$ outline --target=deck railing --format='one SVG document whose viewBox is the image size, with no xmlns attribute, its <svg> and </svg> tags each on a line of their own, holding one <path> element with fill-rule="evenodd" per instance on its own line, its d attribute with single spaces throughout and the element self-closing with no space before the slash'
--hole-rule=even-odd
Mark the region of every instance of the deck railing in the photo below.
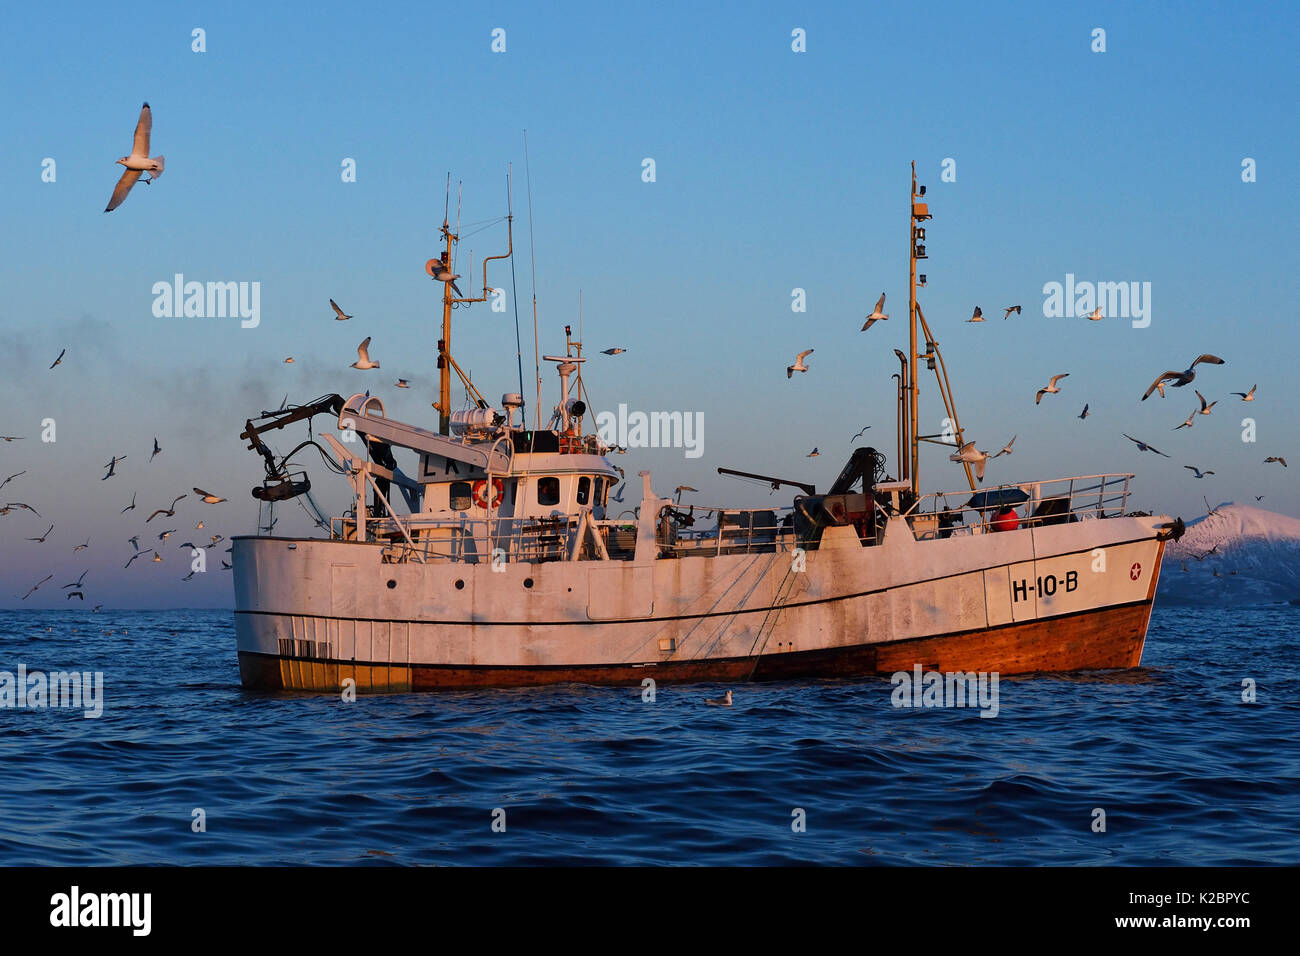
<svg viewBox="0 0 1300 956">
<path fill-rule="evenodd" d="M 1008 516 L 998 517 L 1005 507 L 1011 508 L 1015 516 L 1015 527 L 1024 528 L 1119 516 L 1125 514 L 1133 474 L 1101 474 L 996 486 L 977 491 L 941 492 L 924 494 L 906 514 L 919 541 L 958 535 L 988 533 L 1013 526 Z"/>
</svg>

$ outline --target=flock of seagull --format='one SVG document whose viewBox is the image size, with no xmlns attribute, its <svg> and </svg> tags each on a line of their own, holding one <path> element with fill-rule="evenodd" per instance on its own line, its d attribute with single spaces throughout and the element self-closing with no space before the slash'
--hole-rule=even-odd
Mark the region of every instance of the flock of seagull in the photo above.
<svg viewBox="0 0 1300 956">
<path fill-rule="evenodd" d="M 193 495 L 196 500 L 209 506 L 226 503 L 227 498 L 194 486 L 191 491 L 177 496 L 166 506 L 155 509 L 145 520 L 146 525 L 158 517 L 175 518 L 179 503 Z M 123 567 L 128 568 L 139 558 L 152 554 L 151 563 L 161 563 L 165 560 L 156 549 L 163 545 L 141 548 L 140 539 L 144 532 L 139 532 L 126 539 L 133 549 Z M 61 587 L 67 591 L 66 600 L 86 600 L 85 578 L 91 572 L 88 567 L 73 581 Z M 0 517 L 8 516 L 16 510 L 30 512 L 38 518 L 44 520 L 38 509 L 23 501 L 7 501 L 0 509 Z M 119 476 L 118 466 L 129 459 L 127 455 L 115 455 L 103 466 L 105 473 L 99 480 L 106 481 Z M 189 539 L 180 545 L 180 549 L 190 549 L 215 547 L 225 539 L 225 535 L 213 534 L 200 545 Z M 45 546 L 52 538 L 56 525 L 52 521 L 42 533 L 25 537 L 26 541 Z M 52 571 L 18 597 L 25 601 L 54 577 Z M 28 469 L 6 475 L 0 482 L 0 491 L 28 475 Z M 155 436 L 147 462 L 151 462 L 164 451 Z M 155 536 L 159 542 L 165 542 L 170 536 L 179 532 L 178 528 L 164 529 Z M 130 503 L 119 512 L 124 515 L 137 509 L 137 492 L 133 491 Z M 73 554 L 90 549 L 92 540 L 88 537 L 84 542 L 74 545 L 71 550 Z M 25 436 L 5 435 L 0 437 L 5 443 L 25 440 Z M 193 530 L 205 530 L 206 521 L 199 519 Z M 50 369 L 61 364 L 66 353 L 65 348 Z M 232 564 L 222 559 L 222 570 L 231 570 Z M 195 571 L 191 570 L 181 581 L 190 581 Z M 96 604 L 92 610 L 97 611 L 104 605 Z"/>
<path fill-rule="evenodd" d="M 1196 357 L 1185 370 L 1167 370 L 1158 375 L 1141 397 L 1143 402 L 1156 392 L 1164 399 L 1167 388 L 1182 388 L 1192 383 L 1196 378 L 1198 364 L 1223 365 L 1226 361 L 1212 354 L 1205 353 Z M 995 455 L 979 450 L 973 441 L 963 443 L 948 459 L 953 462 L 972 465 L 979 482 L 983 480 L 986 464 L 992 459 L 1012 453 L 1015 436 Z M 1174 430 L 1193 427 L 1198 416 L 1210 414 L 1219 401 L 1208 401 L 1199 390 L 1193 389 L 1200 404 Z M 860 331 L 866 332 L 874 323 L 890 318 L 885 311 L 886 294 L 882 292 L 871 313 L 866 316 Z M 1069 372 L 1053 375 L 1047 384 L 1036 391 L 1035 405 L 1040 405 L 1044 397 L 1061 393 L 1059 383 L 1069 376 Z M 805 360 L 815 349 L 807 349 L 798 353 L 794 362 L 786 367 L 787 378 L 792 379 L 795 373 L 807 373 L 810 369 Z M 1171 457 L 1149 443 L 1124 433 L 1126 439 L 1135 443 L 1139 451 L 1148 451 L 1160 456 Z M 1231 392 L 1243 402 L 1254 402 L 1257 385 L 1252 385 L 1248 392 Z M 980 323 L 986 321 L 980 306 L 975 306 L 968 323 Z M 1196 466 L 1185 465 L 1198 479 L 1213 475 L 1213 470 L 1203 470 Z M 1022 313 L 1021 305 L 1004 307 L 1004 320 Z M 1084 317 L 1091 321 L 1100 321 L 1105 317 L 1101 307 Z M 1263 463 L 1276 463 L 1288 467 L 1283 456 L 1267 456 Z M 1077 417 L 1083 421 L 1089 417 L 1090 405 L 1086 402 Z M 805 457 L 816 457 L 821 453 L 817 447 Z M 865 428 L 854 436 L 854 442 L 863 434 Z"/>
</svg>

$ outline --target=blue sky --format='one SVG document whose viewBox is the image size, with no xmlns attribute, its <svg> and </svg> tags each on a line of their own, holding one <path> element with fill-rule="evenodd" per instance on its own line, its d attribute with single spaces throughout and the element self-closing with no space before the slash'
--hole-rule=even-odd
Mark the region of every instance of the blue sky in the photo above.
<svg viewBox="0 0 1300 956">
<path fill-rule="evenodd" d="M 1016 434 L 1015 454 L 991 465 L 987 484 L 1096 472 L 1137 472 L 1134 507 L 1195 517 L 1204 495 L 1300 514 L 1294 470 L 1262 465 L 1266 455 L 1300 456 L 1300 418 L 1288 393 L 1297 352 L 1296 15 L 1281 5 L 976 4 L 662 5 L 617 12 L 602 5 L 495 4 L 459 12 L 426 4 L 324 4 L 170 5 L 123 18 L 115 8 L 16 8 L 1 46 L 6 210 L 0 249 L 5 374 L 0 380 L 0 433 L 27 436 L 0 446 L 0 477 L 26 469 L 0 496 L 37 507 L 0 517 L 0 605 L 63 606 L 58 586 L 88 568 L 87 600 L 112 606 L 222 606 L 232 599 L 219 563 L 187 583 L 179 547 L 202 517 L 210 534 L 254 531 L 260 462 L 237 438 L 245 417 L 281 402 L 372 388 L 401 419 L 432 422 L 440 290 L 424 274 L 442 216 L 446 173 L 463 184 L 466 223 L 504 215 L 506 164 L 514 163 L 518 294 L 527 321 L 530 273 L 522 130 L 528 130 L 542 351 L 557 351 L 583 291 L 587 351 L 622 345 L 627 354 L 590 363 L 586 381 L 598 407 L 705 412 L 704 458 L 658 449 L 623 456 L 625 469 L 652 468 L 662 489 L 689 482 L 707 503 L 761 504 L 766 490 L 715 476 L 718 465 L 831 482 L 862 424 L 893 464 L 893 347 L 905 347 L 908 162 L 930 190 L 924 309 L 945 354 L 967 436 L 992 451 Z M 1078 280 L 1151 282 L 1152 324 L 1043 317 L 1043 285 L 1069 273 Z M 457 313 L 452 350 L 490 398 L 518 388 L 512 316 L 479 306 Z M 262 324 L 243 330 L 236 319 L 155 318 L 151 287 L 180 271 L 190 280 L 260 282 Z M 154 109 L 153 153 L 167 155 L 166 175 L 104 215 L 142 100 Z M 161 563 L 121 568 L 146 514 L 196 485 L 230 497 L 222 506 L 183 501 Z M 1171 431 L 1197 403 L 1189 388 L 1139 402 L 1152 377 L 1209 350 L 1228 360 L 1197 375 L 1197 388 L 1220 405 L 1192 429 Z M 963 473 L 934 447 L 923 451 L 923 486 L 960 489 Z M 500 226 L 462 242 L 458 271 L 504 249 Z M 923 429 L 938 432 L 942 408 L 930 380 L 922 380 Z M 343 508 L 343 484 L 312 467 L 323 504 Z M 382 370 L 348 369 L 365 335 Z M 881 290 L 892 320 L 857 331 Z M 810 373 L 787 381 L 783 368 L 811 346 Z M 1063 371 L 1062 392 L 1034 407 L 1034 391 Z M 306 518 L 290 505 L 277 531 L 306 532 Z M 1151 441 L 1171 459 L 1139 454 L 1121 432 Z M 1228 393 L 1259 384 L 1258 402 L 1243 406 Z M 1245 413 L 1257 420 L 1258 442 L 1240 441 Z M 100 480 L 110 456 L 127 455 L 116 478 Z M 47 572 L 57 577 L 23 603 L 16 599 Z M 791 312 L 791 289 L 806 289 L 807 312 Z M 56 419 L 57 442 L 40 442 L 42 419 Z M 792 29 L 807 30 L 807 53 L 791 51 Z M 1258 181 L 1242 183 L 1242 158 L 1256 160 Z M 342 159 L 356 159 L 357 182 L 341 182 Z M 193 28 L 206 30 L 207 53 L 191 52 Z M 489 49 L 495 27 L 506 30 L 506 53 Z M 641 181 L 643 158 L 655 159 L 656 182 Z M 1091 52 L 1096 27 L 1106 29 L 1106 53 Z M 41 181 L 44 158 L 56 160 L 56 182 Z M 333 322 L 330 296 L 356 318 Z M 956 160 L 956 181 L 940 181 L 944 159 Z M 511 292 L 508 266 L 489 278 Z M 977 303 L 991 321 L 965 324 Z M 1198 482 L 1183 464 L 1217 472 Z M 147 462 L 155 434 L 166 451 Z M 139 510 L 119 515 L 136 491 Z"/>
</svg>

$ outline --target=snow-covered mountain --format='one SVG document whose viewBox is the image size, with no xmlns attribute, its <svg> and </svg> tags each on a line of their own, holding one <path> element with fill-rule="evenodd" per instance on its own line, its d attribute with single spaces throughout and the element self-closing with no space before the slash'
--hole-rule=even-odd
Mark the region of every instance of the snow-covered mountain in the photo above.
<svg viewBox="0 0 1300 956">
<path fill-rule="evenodd" d="M 1208 605 L 1258 603 L 1300 600 L 1300 519 L 1248 506 L 1227 503 L 1216 507 L 1216 513 L 1190 521 L 1183 539 L 1167 546 L 1156 599 L 1162 603 Z"/>
</svg>

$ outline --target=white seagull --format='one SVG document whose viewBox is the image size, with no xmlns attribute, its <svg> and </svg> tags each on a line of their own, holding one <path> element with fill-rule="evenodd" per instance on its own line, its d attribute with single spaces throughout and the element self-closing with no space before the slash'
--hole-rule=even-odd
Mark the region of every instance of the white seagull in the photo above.
<svg viewBox="0 0 1300 956">
<path fill-rule="evenodd" d="M 1255 398 L 1256 385 L 1252 385 L 1252 387 L 1248 393 L 1233 392 L 1232 394 L 1240 396 L 1243 402 L 1253 402 Z"/>
<path fill-rule="evenodd" d="M 1090 404 L 1086 403 L 1078 417 L 1081 419 L 1086 419 L 1089 414 L 1089 405 Z"/>
<path fill-rule="evenodd" d="M 1060 391 L 1057 386 L 1057 382 L 1064 377 L 1068 377 L 1069 373 L 1062 373 L 1051 378 L 1049 385 L 1039 390 L 1036 395 L 1036 405 L 1040 403 L 1044 394 L 1054 394 Z"/>
<path fill-rule="evenodd" d="M 706 699 L 706 704 L 713 706 L 733 706 L 732 690 L 727 690 L 722 698 L 712 699 Z"/>
<path fill-rule="evenodd" d="M 368 353 L 368 348 L 372 338 L 368 335 L 357 348 L 358 357 L 358 361 L 349 366 L 361 370 L 376 369 L 380 368 L 379 362 L 372 362 Z"/>
<path fill-rule="evenodd" d="M 1217 401 L 1208 403 L 1198 390 L 1194 390 L 1195 393 L 1200 402 L 1199 414 L 1206 415 L 1211 414 L 1211 410 L 1217 403 Z"/>
<path fill-rule="evenodd" d="M 1185 427 L 1193 427 L 1197 412 L 1193 411 L 1183 423 L 1171 430 L 1178 430 Z"/>
<path fill-rule="evenodd" d="M 1205 477 L 1216 473 L 1212 470 L 1202 471 L 1197 467 L 1189 465 L 1184 465 L 1185 469 L 1193 471 L 1195 478 L 1200 479 Z"/>
<path fill-rule="evenodd" d="M 1006 444 L 1002 450 L 992 456 L 994 458 L 1006 455 L 1012 454 L 1012 447 L 1017 436 L 1013 435 L 1013 438 Z"/>
<path fill-rule="evenodd" d="M 111 211 L 119 206 L 144 172 L 149 172 L 151 177 L 145 184 L 157 179 L 162 173 L 164 168 L 164 156 L 149 158 L 152 117 L 149 104 L 144 102 L 135 131 L 131 154 L 115 161 L 126 168 L 117 184 L 104 212 Z"/>
<path fill-rule="evenodd" d="M 1015 313 L 1018 315 L 1021 314 L 1022 308 L 1020 305 L 1010 307 L 1006 307 L 1004 311 L 1004 321 L 1009 318 L 1010 314 Z"/>
<path fill-rule="evenodd" d="M 1127 439 L 1134 442 L 1138 447 L 1139 451 L 1150 451 L 1158 455 L 1166 457 L 1171 457 L 1146 443 L 1126 434 L 1122 433 Z"/>
<path fill-rule="evenodd" d="M 808 367 L 804 363 L 804 358 L 812 353 L 815 349 L 809 349 L 802 352 L 798 353 L 796 361 L 793 365 L 787 366 L 787 378 L 791 379 L 794 372 L 804 372 L 808 371 Z"/>
<path fill-rule="evenodd" d="M 981 308 L 976 305 L 972 317 L 966 321 L 969 322 L 984 322 L 985 318 L 983 317 Z"/>
<path fill-rule="evenodd" d="M 991 456 L 986 452 L 979 451 L 975 446 L 975 441 L 964 443 L 958 452 L 950 456 L 950 461 L 961 463 L 967 463 L 973 465 L 978 480 L 982 482 L 987 462 Z"/>
<path fill-rule="evenodd" d="M 874 322 L 882 320 L 887 320 L 889 316 L 882 311 L 885 303 L 886 296 L 883 292 L 876 304 L 872 313 L 866 317 L 866 321 L 862 327 L 861 331 L 866 331 Z"/>
<path fill-rule="evenodd" d="M 1092 321 L 1098 321 L 1104 318 L 1101 307 L 1097 307 L 1093 312 L 1083 317 Z"/>
<path fill-rule="evenodd" d="M 351 319 L 354 315 L 347 314 L 339 307 L 335 301 L 331 298 L 329 301 L 338 321 L 343 321 Z"/>
</svg>

